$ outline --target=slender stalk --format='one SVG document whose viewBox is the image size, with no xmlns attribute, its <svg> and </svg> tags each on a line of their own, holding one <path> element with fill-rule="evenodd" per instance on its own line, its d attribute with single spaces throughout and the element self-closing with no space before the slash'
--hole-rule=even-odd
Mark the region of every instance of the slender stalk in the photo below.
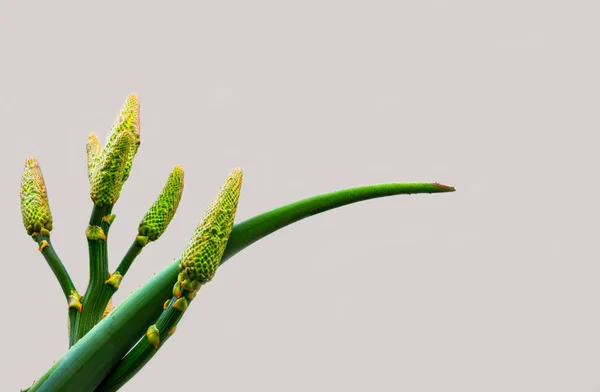
<svg viewBox="0 0 600 392">
<path fill-rule="evenodd" d="M 127 272 L 135 259 L 140 254 L 146 244 L 141 242 L 136 239 L 132 244 L 126 253 L 119 265 L 115 271 L 115 273 L 119 273 L 123 278 Z"/>
<path fill-rule="evenodd" d="M 73 283 L 66 269 L 54 249 L 49 236 L 41 234 L 37 236 L 37 241 L 42 254 L 59 282 L 64 295 L 69 305 L 68 313 L 69 325 L 69 331 L 74 330 L 78 321 L 79 311 L 76 307 L 73 307 L 71 301 L 76 299 L 79 296 Z M 71 333 L 69 333 L 69 343 L 71 346 L 72 338 Z"/>
<path fill-rule="evenodd" d="M 75 287 L 66 269 L 54 249 L 49 236 L 41 235 L 41 234 L 37 236 L 37 241 L 41 252 L 52 270 L 60 285 L 64 295 L 67 300 L 73 291 L 76 291 Z"/>
</svg>

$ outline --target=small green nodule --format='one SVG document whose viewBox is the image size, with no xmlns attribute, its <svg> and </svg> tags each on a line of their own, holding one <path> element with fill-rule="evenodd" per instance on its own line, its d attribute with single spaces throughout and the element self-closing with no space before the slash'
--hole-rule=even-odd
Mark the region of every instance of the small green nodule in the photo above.
<svg viewBox="0 0 600 392">
<path fill-rule="evenodd" d="M 191 301 L 192 300 L 195 298 L 201 286 L 196 289 L 187 293 L 186 296 L 187 299 Z"/>
<path fill-rule="evenodd" d="M 97 226 L 89 225 L 86 230 L 86 236 L 88 240 L 101 240 L 106 241 L 106 236 L 103 230 L 100 226 Z"/>
<path fill-rule="evenodd" d="M 102 220 L 108 224 L 110 227 L 114 221 L 116 217 L 116 215 L 114 214 L 110 214 L 108 215 L 103 217 Z"/>
<path fill-rule="evenodd" d="M 175 309 L 180 311 L 181 312 L 185 312 L 188 306 L 188 302 L 186 298 L 185 297 L 181 297 L 174 302 L 172 306 Z"/>
<path fill-rule="evenodd" d="M 189 292 L 193 291 L 193 283 L 190 279 L 186 279 L 182 281 L 181 282 L 181 287 L 184 291 Z"/>
<path fill-rule="evenodd" d="M 110 275 L 109 279 L 106 280 L 105 283 L 113 287 L 115 291 L 118 290 L 122 281 L 123 277 L 117 270 L 116 272 Z"/>
<path fill-rule="evenodd" d="M 150 344 L 155 348 L 159 347 L 160 341 L 160 336 L 159 338 L 160 333 L 156 326 L 157 325 L 152 325 L 147 329 L 146 334 L 146 336 Z"/>
<path fill-rule="evenodd" d="M 175 297 L 180 298 L 182 295 L 181 285 L 179 281 L 179 279 L 175 284 L 173 288 L 173 294 Z"/>
<path fill-rule="evenodd" d="M 71 293 L 68 298 L 68 308 L 71 309 L 76 309 L 80 314 L 82 311 L 82 305 L 81 301 L 82 297 L 75 291 L 71 291 Z"/>
</svg>

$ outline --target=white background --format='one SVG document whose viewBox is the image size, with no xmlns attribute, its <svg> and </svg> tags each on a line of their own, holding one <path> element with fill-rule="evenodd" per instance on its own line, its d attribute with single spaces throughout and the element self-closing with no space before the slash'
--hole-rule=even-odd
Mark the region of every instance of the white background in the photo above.
<svg viewBox="0 0 600 392">
<path fill-rule="evenodd" d="M 113 269 L 134 238 L 138 222 L 157 195 L 174 164 L 186 168 L 186 187 L 180 209 L 165 235 L 139 256 L 117 294 L 117 302 L 182 252 L 203 210 L 233 167 L 241 166 L 246 171 L 237 221 L 307 196 L 358 185 L 387 182 L 438 181 L 458 187 L 454 194 L 400 196 L 353 205 L 300 222 L 257 243 L 228 261 L 194 302 L 169 344 L 122 390 L 291 391 L 531 392 L 600 391 L 600 262 L 598 258 L 598 152 L 600 65 L 600 4 L 595 1 L 302 1 L 100 2 L 93 6 L 75 2 L 6 2 L 0 0 L 0 167 L 2 214 L 0 229 L 3 315 L 0 330 L 2 342 L 0 390 L 12 391 L 27 387 L 67 350 L 66 304 L 51 272 L 22 227 L 18 195 L 22 166 L 28 154 L 39 158 L 46 180 L 54 219 L 53 242 L 81 292 L 87 281 L 87 248 L 84 233 L 91 209 L 85 159 L 85 139 L 94 130 L 103 140 L 128 92 L 138 92 L 141 102 L 142 145 L 117 207 L 109 248 Z"/>
</svg>

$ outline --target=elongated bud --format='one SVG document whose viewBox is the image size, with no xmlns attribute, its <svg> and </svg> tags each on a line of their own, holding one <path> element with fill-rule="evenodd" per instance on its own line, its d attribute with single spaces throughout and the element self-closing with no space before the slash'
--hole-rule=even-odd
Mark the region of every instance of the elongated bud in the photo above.
<svg viewBox="0 0 600 392">
<path fill-rule="evenodd" d="M 212 279 L 219 265 L 232 229 L 242 184 L 242 169 L 235 169 L 228 178 L 220 191 L 206 210 L 190 241 L 182 255 L 179 268 L 180 272 L 176 286 L 188 293 L 199 289 L 201 285 Z"/>
<path fill-rule="evenodd" d="M 133 137 L 133 142 L 130 146 L 131 152 L 127 161 L 126 164 L 121 185 L 122 186 L 128 177 L 132 166 L 134 157 L 139 149 L 140 141 L 140 105 L 139 100 L 136 94 L 132 93 L 126 99 L 121 110 L 110 131 L 107 142 L 107 146 L 115 142 L 119 135 L 127 130 L 131 132 Z"/>
<path fill-rule="evenodd" d="M 42 228 L 49 231 L 52 230 L 52 217 L 48 201 L 46 186 L 39 163 L 35 157 L 28 157 L 26 160 L 21 185 L 20 191 L 21 209 L 23 222 L 28 234 L 31 235 L 36 232 L 40 232 Z"/>
<path fill-rule="evenodd" d="M 101 144 L 96 134 L 92 132 L 88 137 L 86 145 L 87 159 L 88 173 L 88 177 L 91 183 L 92 177 L 96 167 L 101 151 Z"/>
<path fill-rule="evenodd" d="M 119 114 L 110 131 L 104 148 L 100 148 L 100 142 L 94 133 L 90 134 L 86 146 L 88 161 L 88 175 L 91 187 L 91 197 L 95 204 L 99 206 L 116 203 L 123 185 L 127 179 L 132 166 L 134 157 L 140 145 L 140 107 L 138 98 L 136 94 L 129 94 Z"/>
<path fill-rule="evenodd" d="M 160 194 L 154 203 L 150 208 L 140 223 L 138 229 L 139 236 L 147 236 L 149 241 L 156 241 L 164 232 L 175 214 L 182 196 L 184 185 L 184 172 L 182 166 L 176 166 L 170 175 L 165 185 Z"/>
<path fill-rule="evenodd" d="M 131 151 L 131 146 L 133 142 L 133 137 L 130 131 L 124 131 L 117 137 L 115 142 L 111 144 L 107 144 L 100 156 L 91 180 L 91 185 L 90 196 L 94 203 L 99 206 L 115 204 L 119 197 L 123 182 L 123 178 L 128 160 L 130 159 Z"/>
</svg>

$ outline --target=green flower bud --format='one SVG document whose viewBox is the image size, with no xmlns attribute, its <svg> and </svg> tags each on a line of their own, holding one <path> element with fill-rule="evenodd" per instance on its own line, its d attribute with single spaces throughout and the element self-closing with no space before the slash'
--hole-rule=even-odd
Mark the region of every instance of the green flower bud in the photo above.
<svg viewBox="0 0 600 392">
<path fill-rule="evenodd" d="M 140 110 L 139 101 L 136 94 L 129 94 L 115 122 L 111 128 L 104 148 L 100 148 L 100 142 L 94 133 L 90 134 L 86 146 L 88 161 L 88 175 L 91 187 L 91 197 L 95 204 L 99 206 L 113 204 L 117 201 L 124 183 L 127 179 L 132 166 L 134 157 L 140 145 Z"/>
<path fill-rule="evenodd" d="M 111 128 L 107 142 L 107 146 L 115 142 L 119 135 L 128 130 L 132 133 L 133 138 L 133 142 L 130 147 L 131 153 L 126 163 L 126 164 L 121 185 L 127 180 L 133 163 L 133 159 L 139 148 L 140 142 L 140 105 L 139 100 L 136 94 L 132 93 L 127 98 L 116 120 Z"/>
<path fill-rule="evenodd" d="M 140 223 L 138 229 L 139 236 L 147 236 L 149 241 L 156 241 L 165 231 L 168 225 L 174 216 L 180 202 L 184 186 L 184 174 L 182 166 L 176 166 L 170 175 L 162 191 L 154 203 L 150 208 Z"/>
<path fill-rule="evenodd" d="M 133 137 L 130 131 L 125 131 L 119 135 L 114 143 L 106 145 L 100 156 L 97 164 L 91 179 L 91 186 L 90 195 L 93 202 L 98 206 L 111 205 L 115 204 L 119 197 L 122 186 L 125 169 L 131 153 L 131 146 L 133 142 Z"/>
<path fill-rule="evenodd" d="M 49 231 L 52 230 L 52 217 L 49 205 L 45 182 L 38 162 L 35 157 L 28 157 L 26 160 L 20 191 L 21 209 L 23 222 L 28 234 L 31 235 L 35 232 L 39 232 L 43 228 Z"/>
<path fill-rule="evenodd" d="M 196 288 L 212 279 L 219 265 L 232 229 L 242 184 L 242 169 L 235 169 L 228 178 L 220 191 L 206 210 L 190 241 L 182 255 L 179 268 L 180 272 L 177 285 L 184 289 L 184 285 L 188 287 L 187 278 L 192 282 L 192 288 Z"/>
</svg>

